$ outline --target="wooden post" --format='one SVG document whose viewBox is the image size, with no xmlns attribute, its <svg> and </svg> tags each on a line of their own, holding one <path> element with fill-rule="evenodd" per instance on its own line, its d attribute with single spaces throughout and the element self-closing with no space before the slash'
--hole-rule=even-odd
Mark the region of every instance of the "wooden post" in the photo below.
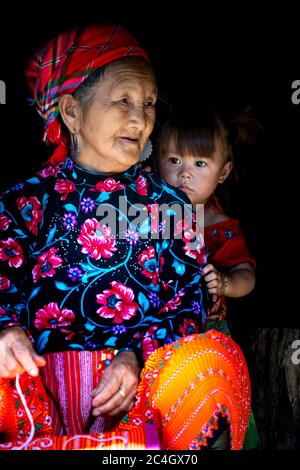
<svg viewBox="0 0 300 470">
<path fill-rule="evenodd" d="M 300 329 L 292 329 L 260 328 L 255 332 L 253 346 L 253 368 L 252 372 L 253 410 L 261 440 L 261 449 L 300 449 Z"/>
</svg>

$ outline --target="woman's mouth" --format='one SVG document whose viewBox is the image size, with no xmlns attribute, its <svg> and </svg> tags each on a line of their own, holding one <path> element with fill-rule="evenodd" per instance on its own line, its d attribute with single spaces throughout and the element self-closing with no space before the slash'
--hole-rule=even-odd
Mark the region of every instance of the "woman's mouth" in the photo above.
<svg viewBox="0 0 300 470">
<path fill-rule="evenodd" d="M 139 139 L 136 138 L 126 137 L 121 136 L 121 137 L 118 138 L 121 139 L 122 142 L 134 145 L 136 146 L 139 145 Z"/>
</svg>

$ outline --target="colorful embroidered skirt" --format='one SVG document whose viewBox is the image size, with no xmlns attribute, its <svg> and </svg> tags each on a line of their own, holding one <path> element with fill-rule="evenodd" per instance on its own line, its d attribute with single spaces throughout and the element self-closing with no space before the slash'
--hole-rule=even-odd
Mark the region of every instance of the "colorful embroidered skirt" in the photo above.
<svg viewBox="0 0 300 470">
<path fill-rule="evenodd" d="M 229 432 L 228 441 L 230 449 L 242 449 L 250 413 L 250 385 L 247 367 L 241 350 L 231 338 L 217 331 L 210 331 L 204 334 L 188 336 L 156 350 L 148 359 L 142 372 L 134 408 L 116 424 L 109 418 L 94 418 L 91 413 L 91 392 L 98 382 L 104 369 L 113 359 L 116 351 L 72 351 L 46 354 L 47 365 L 40 369 L 40 377 L 33 378 L 24 373 L 20 378 L 20 386 L 34 422 L 34 435 L 25 449 L 91 449 L 95 448 L 110 449 L 159 449 L 182 450 L 208 448 L 222 418 L 227 420 Z M 21 448 L 32 433 L 32 427 L 15 385 L 15 379 L 0 379 L 0 450 Z"/>
</svg>

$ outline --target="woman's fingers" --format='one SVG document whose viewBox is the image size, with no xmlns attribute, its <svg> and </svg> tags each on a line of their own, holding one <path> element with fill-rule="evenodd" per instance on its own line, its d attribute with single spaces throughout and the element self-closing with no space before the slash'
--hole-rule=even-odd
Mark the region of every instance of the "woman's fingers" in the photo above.
<svg viewBox="0 0 300 470">
<path fill-rule="evenodd" d="M 139 380 L 139 368 L 135 353 L 132 351 L 122 351 L 117 355 L 113 361 L 105 370 L 98 384 L 92 393 L 93 416 L 105 415 L 114 416 L 129 411 L 135 396 Z"/>
<path fill-rule="evenodd" d="M 24 369 L 21 365 L 16 359 L 13 353 L 8 349 L 5 350 L 5 351 L 5 355 L 4 357 L 2 353 L 0 359 L 0 377 L 5 378 L 13 378 L 17 375 L 15 374 L 20 374 L 24 373 Z"/>
<path fill-rule="evenodd" d="M 45 365 L 46 362 L 44 358 L 38 355 L 34 350 L 29 340 L 21 328 L 15 327 L 17 328 L 12 328 L 2 331 L 0 338 L 0 376 L 5 377 L 14 377 L 18 374 L 25 372 L 33 376 L 38 376 L 38 367 Z"/>
<path fill-rule="evenodd" d="M 29 345 L 20 341 L 16 341 L 16 343 L 12 346 L 12 350 L 17 360 L 28 374 L 35 377 L 38 375 L 38 367 L 35 361 L 37 357 L 40 358 L 33 350 L 30 344 Z"/>
<path fill-rule="evenodd" d="M 46 365 L 46 359 L 42 356 L 41 356 L 32 348 L 31 347 L 31 352 L 32 358 L 37 366 L 40 367 L 42 367 Z"/>
<path fill-rule="evenodd" d="M 92 393 L 93 416 L 105 415 L 114 416 L 130 410 L 134 401 L 139 380 L 138 379 L 138 368 L 133 364 L 135 357 L 134 353 L 130 352 L 124 352 L 117 356 L 111 365 L 107 367 L 102 376 L 99 383 Z"/>
<path fill-rule="evenodd" d="M 99 383 L 92 393 L 93 400 L 92 401 L 92 406 L 96 408 L 96 407 L 100 407 L 104 405 L 108 402 L 115 396 L 117 391 L 120 387 L 120 380 L 116 375 L 112 374 L 107 374 L 108 369 L 106 369 Z"/>
<path fill-rule="evenodd" d="M 120 388 L 109 401 L 108 401 L 103 405 L 95 407 L 93 411 L 93 415 L 96 416 L 104 415 L 115 416 L 123 412 L 128 412 L 134 405 L 135 401 L 134 399 L 135 395 L 131 390 L 127 393 Z"/>
<path fill-rule="evenodd" d="M 115 404 L 118 408 L 122 402 L 126 402 L 133 398 L 137 387 L 134 387 L 131 379 L 129 375 L 122 378 L 122 374 L 116 373 L 118 372 L 112 370 L 106 369 L 99 383 L 95 389 L 92 394 L 93 398 L 92 403 L 92 407 L 101 409 L 104 413 L 111 410 Z"/>
</svg>

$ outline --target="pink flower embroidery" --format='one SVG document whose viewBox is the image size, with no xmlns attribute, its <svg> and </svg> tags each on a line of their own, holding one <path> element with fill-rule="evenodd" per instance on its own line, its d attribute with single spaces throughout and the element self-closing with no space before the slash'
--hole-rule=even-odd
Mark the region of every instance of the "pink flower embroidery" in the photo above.
<svg viewBox="0 0 300 470">
<path fill-rule="evenodd" d="M 38 175 L 45 179 L 46 178 L 47 178 L 50 176 L 56 176 L 60 171 L 61 164 L 57 164 L 59 165 L 50 165 L 44 169 L 38 172 L 37 175 Z"/>
<path fill-rule="evenodd" d="M 138 255 L 138 260 L 139 264 L 143 267 L 142 274 L 151 279 L 153 283 L 153 284 L 157 285 L 159 278 L 159 266 L 155 256 L 155 252 L 154 247 L 150 246 L 148 248 Z M 164 259 L 162 256 L 160 259 L 160 270 L 161 270 L 164 263 Z"/>
<path fill-rule="evenodd" d="M 135 335 L 134 334 L 135 339 L 138 336 L 140 337 L 138 339 L 144 338 L 142 340 L 142 345 L 143 357 L 144 361 L 146 361 L 150 355 L 152 353 L 157 349 L 158 345 L 158 340 L 154 338 L 155 334 L 155 333 L 158 329 L 158 325 L 154 325 L 149 328 L 150 329 L 145 332 L 147 333 L 140 333 L 139 335 Z"/>
<path fill-rule="evenodd" d="M 77 239 L 78 243 L 82 245 L 82 253 L 89 254 L 90 257 L 97 260 L 101 258 L 109 258 L 113 256 L 113 251 L 117 251 L 116 245 L 116 241 L 115 237 L 111 235 L 111 228 L 104 225 L 100 226 L 98 222 L 95 218 L 87 219 L 82 226 L 80 234 Z"/>
<path fill-rule="evenodd" d="M 91 188 L 90 191 L 99 192 L 114 192 L 122 189 L 126 186 L 122 184 L 118 181 L 117 181 L 113 178 L 107 178 L 106 180 L 98 182 L 96 185 L 96 188 Z"/>
<path fill-rule="evenodd" d="M 1 261 L 5 261 L 7 260 L 10 267 L 13 267 L 18 268 L 23 264 L 24 258 L 22 249 L 23 248 L 19 245 L 20 244 L 10 237 L 6 240 L 0 240 L 0 259 Z"/>
<path fill-rule="evenodd" d="M 75 191 L 76 189 L 76 185 L 72 182 L 67 179 L 57 179 L 55 186 L 55 190 L 61 194 L 63 194 L 63 197 L 62 195 L 61 200 L 66 200 L 67 197 L 70 193 Z"/>
<path fill-rule="evenodd" d="M 33 277 L 34 282 L 36 282 L 42 277 L 48 277 L 46 276 L 52 277 L 56 272 L 55 268 L 56 268 L 62 265 L 63 261 L 61 257 L 56 255 L 57 249 L 52 247 L 47 251 L 38 256 L 38 264 L 34 267 L 32 271 Z"/>
<path fill-rule="evenodd" d="M 140 175 L 137 179 L 135 183 L 136 183 L 136 192 L 140 195 L 144 196 L 147 195 L 147 190 L 148 184 L 147 180 L 144 176 Z"/>
<path fill-rule="evenodd" d="M 178 236 L 179 234 L 183 235 L 184 232 L 187 231 L 191 230 L 194 226 L 193 221 L 193 217 L 189 217 L 191 218 L 186 217 L 185 219 L 182 219 L 177 222 L 176 227 L 174 231 L 174 236 Z"/>
<path fill-rule="evenodd" d="M 8 289 L 10 285 L 10 281 L 7 277 L 0 274 L 0 291 L 3 291 Z"/>
<path fill-rule="evenodd" d="M 170 310 L 176 310 L 181 303 L 181 301 L 180 297 L 181 297 L 185 295 L 185 293 L 182 288 L 174 298 L 167 302 L 163 308 L 159 310 L 159 314 L 167 312 Z"/>
<path fill-rule="evenodd" d="M 9 226 L 9 224 L 13 221 L 7 217 L 3 214 L 0 214 L 0 230 L 3 231 L 7 230 Z"/>
<path fill-rule="evenodd" d="M 135 315 L 137 310 L 139 306 L 137 303 L 132 302 L 134 298 L 134 294 L 132 289 L 126 286 L 121 283 L 113 280 L 110 284 L 113 288 L 104 290 L 102 294 L 96 294 L 98 304 L 104 305 L 97 310 L 97 314 L 102 317 L 107 318 L 113 318 L 113 323 L 121 323 L 125 320 L 128 320 Z"/>
<path fill-rule="evenodd" d="M 185 232 L 182 239 L 185 243 L 184 250 L 186 255 L 196 260 L 198 264 L 202 265 L 207 263 L 207 258 L 204 245 L 204 239 L 199 230 L 197 234 L 194 230 L 190 229 L 190 230 Z"/>
<path fill-rule="evenodd" d="M 198 326 L 196 322 L 190 319 L 185 319 L 183 323 L 179 327 L 179 332 L 184 336 L 192 335 L 193 334 L 198 333 Z"/>
<path fill-rule="evenodd" d="M 63 327 L 71 325 L 75 320 L 75 315 L 73 311 L 66 308 L 60 310 L 57 303 L 52 302 L 47 305 L 44 305 L 44 309 L 39 309 L 36 313 L 36 317 L 34 321 L 34 326 L 38 329 L 46 329 L 50 328 L 51 329 Z"/>
<path fill-rule="evenodd" d="M 148 211 L 151 222 L 151 234 L 156 233 L 158 232 L 160 227 L 159 222 L 159 204 L 157 203 L 153 203 L 155 204 L 150 204 L 146 205 L 144 209 Z"/>
<path fill-rule="evenodd" d="M 41 204 L 35 196 L 28 198 L 24 196 L 18 198 L 16 202 L 18 208 L 21 212 L 21 213 L 27 227 L 33 234 L 37 235 L 38 231 L 38 225 L 42 219 L 42 215 Z"/>
</svg>

